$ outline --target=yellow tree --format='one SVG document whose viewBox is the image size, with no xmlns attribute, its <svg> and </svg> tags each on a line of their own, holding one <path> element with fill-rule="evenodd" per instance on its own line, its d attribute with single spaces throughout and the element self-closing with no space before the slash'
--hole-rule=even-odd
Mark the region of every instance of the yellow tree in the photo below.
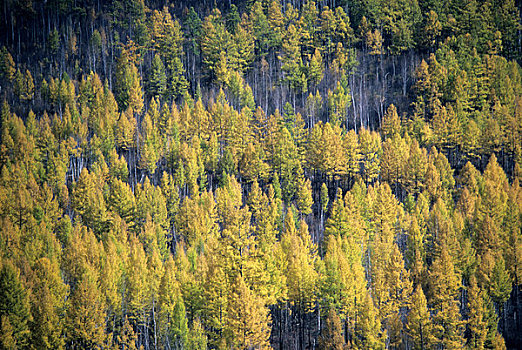
<svg viewBox="0 0 522 350">
<path fill-rule="evenodd" d="M 367 183 L 372 183 L 379 176 L 380 160 L 381 152 L 382 154 L 381 140 L 380 136 L 376 132 L 372 132 L 364 128 L 362 128 L 359 134 L 359 144 L 361 156 L 361 168 L 363 177 Z"/>
<path fill-rule="evenodd" d="M 42 349 L 63 349 L 65 343 L 62 334 L 64 327 L 63 319 L 65 308 L 65 301 L 68 290 L 61 277 L 58 261 L 54 259 L 43 258 L 39 259 L 35 267 L 35 272 L 37 276 L 33 290 L 34 299 L 32 303 L 32 312 L 33 318 L 31 336 L 31 343 Z"/>
<path fill-rule="evenodd" d="M 180 289 L 179 284 L 176 278 L 176 267 L 173 259 L 170 255 L 165 264 L 164 274 L 161 278 L 159 289 L 158 302 L 160 332 L 162 335 L 162 342 L 170 344 L 174 344 L 176 348 L 184 348 L 188 341 L 188 328 L 187 319 L 185 313 L 185 308 Z"/>
<path fill-rule="evenodd" d="M 91 265 L 87 267 L 80 279 L 76 284 L 68 300 L 68 305 L 66 318 L 68 343 L 72 346 L 76 345 L 83 348 L 91 348 L 102 347 L 108 337 L 105 331 L 106 325 L 106 306 L 100 288 L 98 271 L 95 271 Z"/>
<path fill-rule="evenodd" d="M 246 284 L 242 276 L 238 273 L 231 287 L 227 312 L 229 316 L 225 328 L 225 336 L 230 338 L 229 344 L 235 348 L 242 349 L 270 349 L 268 340 L 270 335 L 270 318 L 268 314 L 268 309 L 265 305 L 263 299 L 255 294 Z"/>
<path fill-rule="evenodd" d="M 411 338 L 413 349 L 425 349 L 430 348 L 433 340 L 432 327 L 432 323 L 430 319 L 430 313 L 427 304 L 426 298 L 420 284 L 418 284 L 412 296 L 411 307 L 408 316 L 408 320 L 406 327 L 408 334 Z"/>
<path fill-rule="evenodd" d="M 378 315 L 378 311 L 375 307 L 371 296 L 369 292 L 366 292 L 366 294 L 358 305 L 358 310 L 357 321 L 355 331 L 355 336 L 353 341 L 355 348 L 362 349 L 372 349 L 381 350 L 385 349 L 386 333 L 381 330 L 381 323 Z"/>
<path fill-rule="evenodd" d="M 484 349 L 488 331 L 487 326 L 487 322 L 485 318 L 487 313 L 486 307 L 484 301 L 484 297 L 486 297 L 478 285 L 475 276 L 472 276 L 470 280 L 470 286 L 468 287 L 469 303 L 469 311 L 467 323 L 470 333 L 469 339 L 467 345 L 471 349 Z"/>
<path fill-rule="evenodd" d="M 297 315 L 302 325 L 306 314 L 312 309 L 316 296 L 317 271 L 315 269 L 316 254 L 314 245 L 311 241 L 306 225 L 303 220 L 299 233 L 296 229 L 292 213 L 288 211 L 285 221 L 285 228 L 281 239 L 281 243 L 284 256 L 285 264 L 287 268 L 285 272 L 286 276 L 288 292 L 288 299 L 291 305 L 295 307 L 297 311 Z M 300 327 L 299 333 L 301 341 L 304 339 L 304 328 Z"/>
<path fill-rule="evenodd" d="M 160 159 L 161 153 L 161 147 L 160 137 L 158 133 L 157 120 L 158 120 L 155 115 L 158 113 L 156 101 L 154 98 L 149 109 L 143 118 L 141 124 L 141 131 L 139 135 L 139 141 L 138 145 L 140 153 L 140 167 L 147 170 L 150 174 L 154 174 L 157 167 L 158 160 Z"/>
<path fill-rule="evenodd" d="M 364 277 L 364 271 L 361 257 L 360 246 L 354 241 L 353 237 L 344 237 L 329 235 L 321 273 L 321 283 L 320 288 L 325 310 L 333 310 L 344 321 L 345 338 L 348 339 L 354 335 L 354 331 L 357 320 L 357 315 L 359 304 L 365 297 L 366 289 L 366 281 Z"/>
<path fill-rule="evenodd" d="M 396 135 L 400 135 L 401 127 L 401 122 L 397 113 L 396 107 L 392 103 L 388 108 L 383 118 L 381 130 L 382 135 L 384 139 L 390 138 Z"/>
<path fill-rule="evenodd" d="M 312 211 L 312 207 L 313 203 L 311 183 L 309 179 L 304 179 L 304 175 L 303 177 L 299 177 L 297 187 L 297 206 L 302 216 L 309 215 Z"/>
<path fill-rule="evenodd" d="M 434 345 L 447 348 L 461 348 L 464 344 L 463 334 L 464 328 L 459 309 L 459 301 L 461 284 L 459 275 L 456 273 L 454 265 L 445 245 L 443 245 L 440 256 L 435 259 L 431 267 L 429 278 L 430 291 L 429 296 L 430 303 L 433 314 L 433 325 Z"/>
</svg>

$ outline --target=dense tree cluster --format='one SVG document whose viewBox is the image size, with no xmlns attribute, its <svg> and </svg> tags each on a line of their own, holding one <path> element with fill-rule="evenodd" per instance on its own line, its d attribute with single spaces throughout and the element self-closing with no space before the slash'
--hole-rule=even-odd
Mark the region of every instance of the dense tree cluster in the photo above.
<svg viewBox="0 0 522 350">
<path fill-rule="evenodd" d="M 406 0 L 386 1 L 240 1 L 214 8 L 203 1 L 194 8 L 187 2 L 123 0 L 107 5 L 86 1 L 11 1 L 1 10 L 0 95 L 0 349 L 46 348 L 215 349 L 315 348 L 324 349 L 406 349 L 505 348 L 522 340 L 522 187 L 522 81 L 519 10 L 513 1 L 480 0 L 439 2 Z"/>
</svg>

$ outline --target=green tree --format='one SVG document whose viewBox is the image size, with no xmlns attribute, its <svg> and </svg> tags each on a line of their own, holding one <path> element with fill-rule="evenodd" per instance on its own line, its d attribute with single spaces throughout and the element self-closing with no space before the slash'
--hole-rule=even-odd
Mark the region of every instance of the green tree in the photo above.
<svg viewBox="0 0 522 350">
<path fill-rule="evenodd" d="M 338 81 L 335 89 L 332 91 L 329 90 L 328 95 L 328 105 L 330 122 L 334 125 L 343 125 L 347 120 L 347 109 L 351 106 L 350 93 L 348 86 L 343 86 L 340 81 Z"/>
<path fill-rule="evenodd" d="M 114 87 L 115 97 L 121 111 L 126 111 L 128 107 L 134 113 L 140 114 L 143 108 L 143 94 L 141 86 L 140 76 L 134 62 L 131 58 L 130 52 L 126 49 L 122 49 L 121 53 L 118 59 L 116 67 Z"/>
<path fill-rule="evenodd" d="M 9 349 L 9 344 L 15 348 L 24 348 L 29 345 L 30 337 L 29 323 L 31 319 L 30 307 L 26 289 L 21 282 L 19 273 L 16 267 L 8 260 L 3 260 L 0 272 L 0 306 L 1 328 L 5 335 L 2 339 L 2 345 Z"/>
<path fill-rule="evenodd" d="M 153 58 L 152 62 L 150 76 L 149 75 L 148 93 L 153 96 L 159 96 L 163 95 L 166 91 L 167 83 L 167 79 L 165 69 L 165 67 L 161 58 L 157 53 Z"/>
<path fill-rule="evenodd" d="M 291 23 L 284 36 L 281 54 L 278 57 L 281 62 L 281 68 L 284 74 L 283 79 L 294 92 L 299 93 L 305 92 L 307 89 L 307 79 L 303 71 L 303 62 L 301 56 L 301 50 L 299 40 L 299 34 L 297 28 Z"/>
<path fill-rule="evenodd" d="M 202 30 L 200 38 L 200 43 L 204 64 L 213 78 L 217 76 L 217 73 L 221 56 L 227 54 L 231 48 L 232 44 L 232 35 L 227 31 L 220 11 L 216 7 L 210 15 L 206 17 L 202 25 Z"/>
<path fill-rule="evenodd" d="M 182 60 L 183 54 L 183 44 L 184 40 L 183 36 L 183 32 L 179 23 L 176 19 L 173 19 L 167 7 L 164 7 L 162 11 L 154 10 L 151 19 L 152 25 L 151 34 L 154 47 L 161 55 L 165 59 L 167 71 L 167 90 L 171 95 L 178 96 L 183 96 L 188 86 L 188 82 L 184 76 L 184 69 Z"/>
<path fill-rule="evenodd" d="M 11 83 L 13 80 L 15 76 L 16 70 L 15 64 L 13 58 L 5 46 L 4 45 L 0 51 L 0 71 L 2 75 L 2 77 Z"/>
</svg>

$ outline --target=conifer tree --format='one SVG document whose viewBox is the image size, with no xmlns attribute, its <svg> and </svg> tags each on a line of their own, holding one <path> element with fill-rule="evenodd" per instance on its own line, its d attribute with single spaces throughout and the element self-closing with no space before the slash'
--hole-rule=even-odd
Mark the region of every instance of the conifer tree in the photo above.
<svg viewBox="0 0 522 350">
<path fill-rule="evenodd" d="M 15 348 L 23 348 L 28 346 L 30 342 L 30 335 L 29 324 L 31 317 L 29 301 L 27 296 L 27 292 L 20 279 L 19 272 L 10 260 L 3 260 L 0 272 L 0 312 L 2 333 L 6 336 L 1 338 L 2 345 L 9 349 L 9 344 Z"/>
<path fill-rule="evenodd" d="M 155 96 L 160 96 L 164 94 L 166 90 L 167 84 L 167 80 L 165 71 L 165 67 L 161 58 L 157 53 L 152 60 L 151 70 L 149 80 L 149 87 L 148 91 L 150 95 Z"/>
<path fill-rule="evenodd" d="M 114 86 L 115 96 L 121 111 L 126 111 L 128 107 L 134 113 L 141 113 L 143 106 L 143 93 L 141 88 L 140 77 L 138 71 L 127 50 L 123 49 L 117 62 Z"/>
<path fill-rule="evenodd" d="M 469 300 L 469 318 L 467 322 L 471 334 L 468 341 L 468 347 L 472 349 L 484 349 L 487 335 L 487 322 L 485 321 L 486 309 L 484 301 L 484 294 L 477 284 L 476 278 L 473 275 L 470 280 L 470 285 L 468 290 Z"/>
<path fill-rule="evenodd" d="M 233 283 L 229 297 L 228 312 L 229 318 L 225 330 L 225 336 L 231 336 L 230 345 L 239 348 L 252 348 L 265 349 L 269 347 L 268 339 L 270 334 L 269 324 L 270 320 L 268 313 L 268 309 L 263 305 L 263 301 L 260 297 L 255 295 L 247 286 L 241 275 L 238 275 Z"/>
<path fill-rule="evenodd" d="M 341 321 L 334 308 L 330 308 L 327 315 L 325 320 L 325 324 L 322 329 L 321 334 L 319 338 L 319 349 L 323 349 L 325 350 L 329 349 L 342 350 L 344 347 L 344 339 L 343 337 Z"/>
<path fill-rule="evenodd" d="M 463 324 L 459 309 L 459 303 L 458 299 L 461 286 L 460 280 L 455 271 L 454 265 L 445 245 L 443 245 L 441 254 L 433 263 L 430 273 L 430 304 L 433 311 L 433 329 L 434 341 L 437 346 L 452 348 L 463 346 Z"/>
</svg>

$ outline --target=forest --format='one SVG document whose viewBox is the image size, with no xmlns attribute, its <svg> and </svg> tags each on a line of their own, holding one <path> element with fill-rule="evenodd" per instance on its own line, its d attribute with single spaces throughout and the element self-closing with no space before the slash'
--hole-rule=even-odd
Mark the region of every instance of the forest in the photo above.
<svg viewBox="0 0 522 350">
<path fill-rule="evenodd" d="M 0 10 L 0 349 L 456 349 L 517 349 L 522 342 L 522 0 L 232 0 L 226 1 L 160 0 L 2 0 Z"/>
</svg>

